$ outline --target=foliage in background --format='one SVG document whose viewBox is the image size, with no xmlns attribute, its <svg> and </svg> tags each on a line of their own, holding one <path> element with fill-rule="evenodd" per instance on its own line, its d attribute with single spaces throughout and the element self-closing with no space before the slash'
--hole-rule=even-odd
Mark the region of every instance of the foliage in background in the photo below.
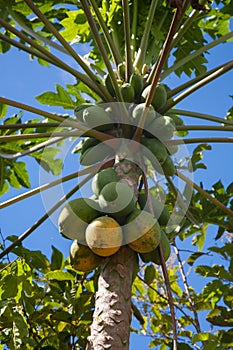
<svg viewBox="0 0 233 350">
<path fill-rule="evenodd" d="M 21 243 L 0 263 L 0 349 L 4 349 L 4 343 L 11 349 L 84 349 L 92 316 L 98 273 L 84 274 L 75 271 L 60 251 L 54 247 L 50 261 L 42 252 L 27 250 Z M 233 219 L 224 212 L 199 191 L 194 190 L 189 209 L 189 217 L 184 218 L 178 231 L 171 235 L 172 255 L 167 264 L 177 318 L 179 350 L 197 349 L 210 350 L 232 349 L 233 345 L 233 248 L 232 241 Z M 45 66 L 54 65 L 73 75 L 77 83 L 64 86 L 56 84 L 53 91 L 42 92 L 36 99 L 41 104 L 63 108 L 66 114 L 57 116 L 64 119 L 73 114 L 74 107 L 87 101 L 100 102 L 103 96 L 92 82 L 85 83 L 79 66 L 73 55 L 62 46 L 39 18 L 35 16 L 24 1 L 0 1 L 1 32 L 0 52 L 4 54 L 14 46 L 28 52 L 31 59 L 38 59 L 38 63 Z M 191 83 L 176 90 L 168 90 L 170 97 L 165 108 L 165 112 L 178 105 L 181 92 L 199 82 L 205 83 L 208 73 L 208 56 L 212 48 L 232 38 L 230 23 L 233 13 L 232 0 L 215 1 L 208 14 L 192 10 L 186 0 L 187 14 L 182 19 L 182 24 L 173 41 L 169 57 L 161 74 L 161 81 L 173 74 Z M 59 146 L 64 142 L 62 137 L 48 145 L 48 136 L 53 130 L 55 121 L 45 114 L 29 119 L 21 111 L 25 106 L 15 105 L 17 112 L 12 116 L 8 116 L 6 103 L 1 103 L 0 108 L 1 123 L 7 127 L 1 129 L 0 158 L 0 193 L 4 194 L 12 188 L 30 188 L 30 177 L 23 156 L 28 154 L 47 171 L 57 175 L 61 173 L 63 164 L 59 156 Z M 163 275 L 159 266 L 141 263 L 141 269 L 134 282 L 132 294 L 132 307 L 134 318 L 131 331 L 150 337 L 150 346 L 163 350 L 172 348 L 172 323 Z M 100 83 L 106 72 L 106 65 L 93 37 L 85 14 L 77 0 L 63 1 L 33 1 L 74 50 L 77 44 L 89 49 L 83 61 L 88 64 Z M 132 43 L 132 53 L 135 58 L 140 47 L 144 50 L 142 56 L 138 58 L 138 69 L 149 68 L 156 62 L 171 23 L 173 12 L 166 2 L 158 0 L 147 46 L 140 45 L 152 1 L 146 0 L 142 2 L 134 0 L 130 5 Z M 90 1 L 97 4 L 118 50 L 113 63 L 114 69 L 125 54 L 125 47 L 122 5 L 120 0 L 106 1 Z M 219 181 L 206 192 L 233 211 L 233 183 L 226 187 Z M 205 168 L 203 161 L 203 152 L 211 149 L 210 143 L 203 141 L 194 149 L 189 161 L 194 171 Z M 207 229 L 214 224 L 216 232 L 216 246 L 206 246 Z M 175 195 L 168 183 L 167 188 L 166 204 L 171 210 L 175 202 Z M 16 241 L 17 237 L 9 236 L 3 231 L 1 250 L 5 249 L 8 244 Z M 226 114 L 223 125 L 232 126 L 232 107 Z M 193 281 L 199 278 L 204 288 L 198 292 Z M 74 64 L 70 67 L 64 62 L 66 57 L 74 57 Z M 190 250 L 184 252 L 182 242 L 190 241 Z M 188 137 L 188 131 L 182 129 L 176 134 L 181 137 Z M 69 132 L 70 128 L 57 126 L 56 132 Z M 24 34 L 37 45 L 26 44 Z M 103 42 L 108 49 L 102 30 L 98 28 Z M 210 117 L 201 115 L 207 121 L 217 121 Z M 5 23 L 16 28 L 19 32 L 15 33 Z M 198 113 L 191 111 L 191 116 L 195 117 Z M 112 55 L 108 50 L 108 58 L 112 60 Z M 18 124 L 13 128 L 9 128 L 9 124 Z M 172 112 L 181 116 L 182 112 Z"/>
</svg>

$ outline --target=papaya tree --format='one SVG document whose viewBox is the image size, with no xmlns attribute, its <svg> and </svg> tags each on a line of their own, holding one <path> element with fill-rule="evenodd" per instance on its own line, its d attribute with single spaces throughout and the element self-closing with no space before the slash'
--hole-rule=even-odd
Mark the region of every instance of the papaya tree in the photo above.
<svg viewBox="0 0 233 350">
<path fill-rule="evenodd" d="M 222 117 L 201 111 L 202 106 L 193 105 L 191 110 L 183 109 L 182 105 L 187 98 L 195 100 L 195 93 L 211 83 L 218 85 L 218 79 L 227 76 L 233 67 L 233 60 L 225 61 L 222 53 L 220 64 L 211 67 L 208 60 L 213 48 L 230 47 L 233 33 L 230 29 L 232 10 L 231 0 L 209 2 L 194 0 L 144 1 L 112 0 L 48 1 L 32 0 L 0 1 L 0 50 L 5 56 L 17 47 L 18 55 L 27 55 L 42 68 L 45 76 L 50 66 L 65 73 L 73 83 L 56 83 L 56 91 L 44 91 L 35 97 L 34 105 L 14 99 L 14 94 L 0 97 L 0 156 L 1 176 L 0 189 L 3 200 L 0 204 L 1 210 L 7 212 L 17 203 L 24 207 L 25 201 L 39 196 L 44 213 L 22 233 L 12 234 L 1 232 L 0 332 L 0 349 L 130 349 L 130 332 L 149 336 L 149 346 L 158 349 L 230 349 L 233 345 L 232 283 L 233 275 L 232 231 L 233 227 L 233 185 L 217 181 L 208 189 L 193 179 L 198 172 L 208 168 L 202 160 L 205 151 L 210 151 L 213 144 L 220 143 L 229 149 L 233 140 L 229 135 L 233 130 L 232 107 Z M 50 260 L 42 251 L 26 247 L 27 238 L 38 231 L 48 218 L 53 222 L 62 245 L 69 244 L 69 257 L 53 246 Z M 30 183 L 35 173 L 39 174 L 37 184 L 32 189 Z M 5 197 L 15 189 L 23 189 L 18 196 Z M 36 161 L 31 172 L 26 169 L 32 160 Z M 203 288 L 196 288 L 198 276 Z M 209 228 L 214 239 L 207 240 Z M 206 96 L 210 104 L 214 96 Z M 191 270 L 190 285 L 187 266 Z M 72 183 L 71 189 L 66 186 L 68 182 Z"/>
</svg>

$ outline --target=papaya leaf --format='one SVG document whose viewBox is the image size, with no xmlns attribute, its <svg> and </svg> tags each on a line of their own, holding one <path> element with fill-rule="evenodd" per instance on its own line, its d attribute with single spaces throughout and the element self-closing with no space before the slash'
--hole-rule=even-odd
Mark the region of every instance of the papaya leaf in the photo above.
<svg viewBox="0 0 233 350">
<path fill-rule="evenodd" d="M 71 281 L 75 279 L 75 278 L 71 273 L 59 270 L 53 270 L 55 271 L 51 271 L 45 274 L 45 278 L 49 279 L 53 279 L 59 281 L 65 281 L 69 280 Z"/>
<path fill-rule="evenodd" d="M 203 256 L 204 255 L 206 254 L 202 252 L 196 252 L 194 253 L 193 253 L 188 257 L 187 262 L 190 266 L 194 266 L 193 265 L 199 257 Z"/>
<path fill-rule="evenodd" d="M 26 164 L 23 162 L 13 162 L 12 165 L 13 165 L 13 169 L 14 173 L 18 180 L 21 185 L 27 188 L 30 188 L 30 184 L 29 175 L 26 169 Z"/>
<path fill-rule="evenodd" d="M 51 267 L 51 270 L 58 270 L 63 268 L 64 262 L 64 257 L 62 253 L 57 249 L 53 246 L 52 247 Z"/>
<path fill-rule="evenodd" d="M 8 106 L 6 104 L 0 103 L 0 119 L 4 117 L 5 117 L 5 114 L 6 116 Z"/>
<path fill-rule="evenodd" d="M 64 108 L 65 109 L 69 109 L 73 110 L 75 106 L 75 102 L 72 99 L 68 93 L 61 85 L 57 84 L 56 83 L 56 88 L 57 92 L 56 93 L 49 91 L 41 94 L 36 97 L 37 101 L 41 103 L 41 104 L 45 104 L 51 106 L 59 106 Z"/>
<path fill-rule="evenodd" d="M 233 311 L 231 310 L 226 309 L 225 307 L 219 306 L 218 307 L 208 313 L 207 318 L 206 316 L 207 321 L 216 326 L 229 327 L 233 327 Z"/>
</svg>

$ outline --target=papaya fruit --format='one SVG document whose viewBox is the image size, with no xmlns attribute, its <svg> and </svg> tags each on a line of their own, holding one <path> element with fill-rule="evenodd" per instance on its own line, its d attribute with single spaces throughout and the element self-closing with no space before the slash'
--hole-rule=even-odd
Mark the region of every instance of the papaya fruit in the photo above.
<svg viewBox="0 0 233 350">
<path fill-rule="evenodd" d="M 150 198 L 154 213 L 154 217 L 158 220 L 159 224 L 163 226 L 166 226 L 170 218 L 170 214 L 166 206 L 155 197 L 154 196 L 150 194 Z M 143 209 L 147 211 L 149 211 L 148 203 L 147 198 L 145 191 L 141 191 L 139 194 L 138 198 L 138 202 L 141 209 Z"/>
<path fill-rule="evenodd" d="M 120 88 L 122 95 L 124 101 L 129 103 L 134 102 L 135 96 L 135 94 L 134 89 L 132 85 L 128 83 L 124 83 Z"/>
<path fill-rule="evenodd" d="M 168 176 L 172 176 L 175 175 L 176 171 L 176 168 L 171 157 L 168 155 L 165 161 L 162 165 L 162 169 L 164 174 Z M 157 170 L 159 173 L 161 169 L 158 168 Z"/>
<path fill-rule="evenodd" d="M 96 139 L 91 137 L 88 137 L 84 139 L 82 143 L 82 146 L 81 153 L 83 153 L 88 149 L 93 147 L 100 143 L 100 141 Z"/>
<path fill-rule="evenodd" d="M 134 73 L 133 73 L 130 78 L 129 82 L 134 89 L 135 96 L 135 100 L 138 101 L 140 101 L 141 94 L 144 86 L 144 82 L 142 76 L 138 74 Z"/>
<path fill-rule="evenodd" d="M 126 70 L 125 62 L 123 62 L 119 64 L 117 68 L 120 75 L 123 80 L 125 80 L 125 76 Z"/>
<path fill-rule="evenodd" d="M 90 248 L 86 245 L 81 244 L 74 240 L 70 248 L 70 253 L 69 255 L 70 263 L 74 269 L 82 272 L 86 272 L 94 270 L 97 266 L 99 266 L 102 260 L 102 258 L 94 253 Z"/>
<path fill-rule="evenodd" d="M 80 164 L 84 165 L 85 166 L 91 165 L 102 161 L 106 158 L 108 157 L 110 158 L 114 157 L 114 152 L 112 148 L 110 147 L 105 143 L 99 143 L 94 147 L 90 147 L 80 154 Z"/>
<path fill-rule="evenodd" d="M 94 104 L 90 103 L 85 103 L 81 104 L 75 107 L 74 113 L 76 118 L 79 120 L 77 121 L 83 122 L 83 111 L 88 108 L 92 106 L 94 106 Z"/>
<path fill-rule="evenodd" d="M 150 138 L 156 137 L 162 140 L 164 140 L 171 139 L 176 129 L 175 130 L 175 125 L 171 117 L 167 116 L 161 116 L 159 117 L 154 119 L 150 125 L 149 128 L 148 132 L 146 134 L 147 137 L 152 137 Z"/>
<path fill-rule="evenodd" d="M 156 249 L 148 253 L 141 253 L 140 256 L 142 260 L 143 261 L 147 263 L 148 262 L 153 262 L 158 265 L 162 264 L 161 263 L 159 252 L 157 247 Z M 161 238 L 160 243 L 161 245 L 164 258 L 165 261 L 167 261 L 170 255 L 171 251 L 171 249 L 169 241 L 167 236 L 163 229 L 162 231 L 161 229 Z"/>
<path fill-rule="evenodd" d="M 140 119 L 145 107 L 145 103 L 139 103 L 141 104 L 137 104 L 135 108 L 134 108 L 132 112 L 133 124 L 137 126 L 138 126 L 139 122 Z M 147 127 L 148 127 L 155 118 L 156 113 L 152 105 L 150 105 L 147 109 L 146 120 L 144 126 Z"/>
<path fill-rule="evenodd" d="M 124 232 L 124 240 L 127 245 L 133 250 L 139 253 L 146 253 L 151 251 L 155 249 L 158 245 L 160 241 L 161 236 L 161 232 L 160 227 L 156 219 L 149 213 L 143 210 L 143 211 L 136 208 L 131 214 L 127 217 L 126 222 L 123 228 Z"/>
<path fill-rule="evenodd" d="M 116 173 L 112 168 L 108 168 L 108 169 L 103 170 L 96 174 L 93 179 L 92 182 L 92 190 L 94 194 L 98 197 L 104 186 L 111 182 L 115 182 L 117 181 L 117 177 Z"/>
<path fill-rule="evenodd" d="M 167 156 L 168 155 L 167 150 L 163 143 L 159 140 L 154 138 L 152 139 L 144 137 L 141 142 L 144 147 L 142 149 L 144 154 L 151 162 L 153 166 L 158 162 L 161 164 L 166 160 Z"/>
<path fill-rule="evenodd" d="M 92 251 L 96 254 L 100 256 L 105 257 L 110 256 L 116 253 L 120 248 L 122 244 L 123 236 L 121 227 L 116 220 L 110 217 L 106 216 L 101 216 L 94 220 L 87 226 L 85 235 L 87 244 Z"/>
<path fill-rule="evenodd" d="M 83 110 L 83 120 L 84 122 L 89 128 L 94 129 L 101 131 L 104 131 L 112 129 L 114 125 L 113 124 L 109 115 L 104 109 L 100 107 L 95 105 L 96 106 L 91 106 Z"/>
<path fill-rule="evenodd" d="M 77 198 L 67 203 L 61 210 L 59 214 L 58 223 L 59 230 L 62 235 L 67 238 L 71 239 L 76 240 L 81 243 L 85 243 L 85 231 L 88 224 L 100 215 L 99 206 L 97 202 L 91 199 L 87 198 Z"/>
<path fill-rule="evenodd" d="M 115 90 L 112 83 L 109 73 L 107 73 L 104 79 L 104 82 L 107 89 L 111 96 L 114 97 L 116 96 Z"/>
<path fill-rule="evenodd" d="M 153 98 L 151 103 L 153 107 L 154 107 L 156 111 L 160 111 L 165 105 L 167 100 L 167 94 L 165 86 L 162 84 L 158 84 L 155 91 Z M 145 101 L 151 89 L 151 85 L 148 85 L 142 92 L 142 97 Z"/>
<path fill-rule="evenodd" d="M 126 183 L 122 182 L 111 182 L 103 187 L 100 193 L 99 198 L 99 204 L 102 211 L 107 214 L 117 219 L 128 215 L 134 210 L 136 202 L 135 197 L 133 191 Z"/>
</svg>

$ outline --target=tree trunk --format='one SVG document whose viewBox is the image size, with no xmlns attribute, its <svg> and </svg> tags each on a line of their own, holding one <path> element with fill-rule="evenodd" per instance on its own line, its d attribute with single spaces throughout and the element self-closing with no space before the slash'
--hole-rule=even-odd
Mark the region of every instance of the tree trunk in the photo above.
<svg viewBox="0 0 233 350">
<path fill-rule="evenodd" d="M 131 316 L 131 292 L 134 272 L 137 267 L 137 254 L 127 246 L 123 246 L 117 253 L 110 257 L 105 259 L 101 266 L 101 271 L 98 282 L 98 290 L 95 299 L 95 309 L 93 317 L 93 322 L 90 329 L 91 333 L 89 337 L 86 349 L 89 350 L 103 350 L 107 349 L 116 350 L 129 349 L 129 343 Z"/>
<path fill-rule="evenodd" d="M 93 316 L 93 321 L 90 330 L 90 335 L 88 338 L 86 350 L 104 350 L 108 349 L 115 350 L 129 350 L 129 345 L 131 314 L 131 297 L 132 285 L 138 266 L 138 258 L 136 253 L 127 246 L 122 246 L 117 253 L 104 260 L 100 267 L 101 270 L 98 282 L 98 290 L 95 297 L 95 310 Z M 127 152 L 122 151 L 117 155 L 114 167 L 119 181 L 125 181 L 132 189 L 137 199 L 138 196 L 137 185 L 141 170 L 133 160 L 125 158 L 130 154 L 126 145 Z"/>
</svg>

